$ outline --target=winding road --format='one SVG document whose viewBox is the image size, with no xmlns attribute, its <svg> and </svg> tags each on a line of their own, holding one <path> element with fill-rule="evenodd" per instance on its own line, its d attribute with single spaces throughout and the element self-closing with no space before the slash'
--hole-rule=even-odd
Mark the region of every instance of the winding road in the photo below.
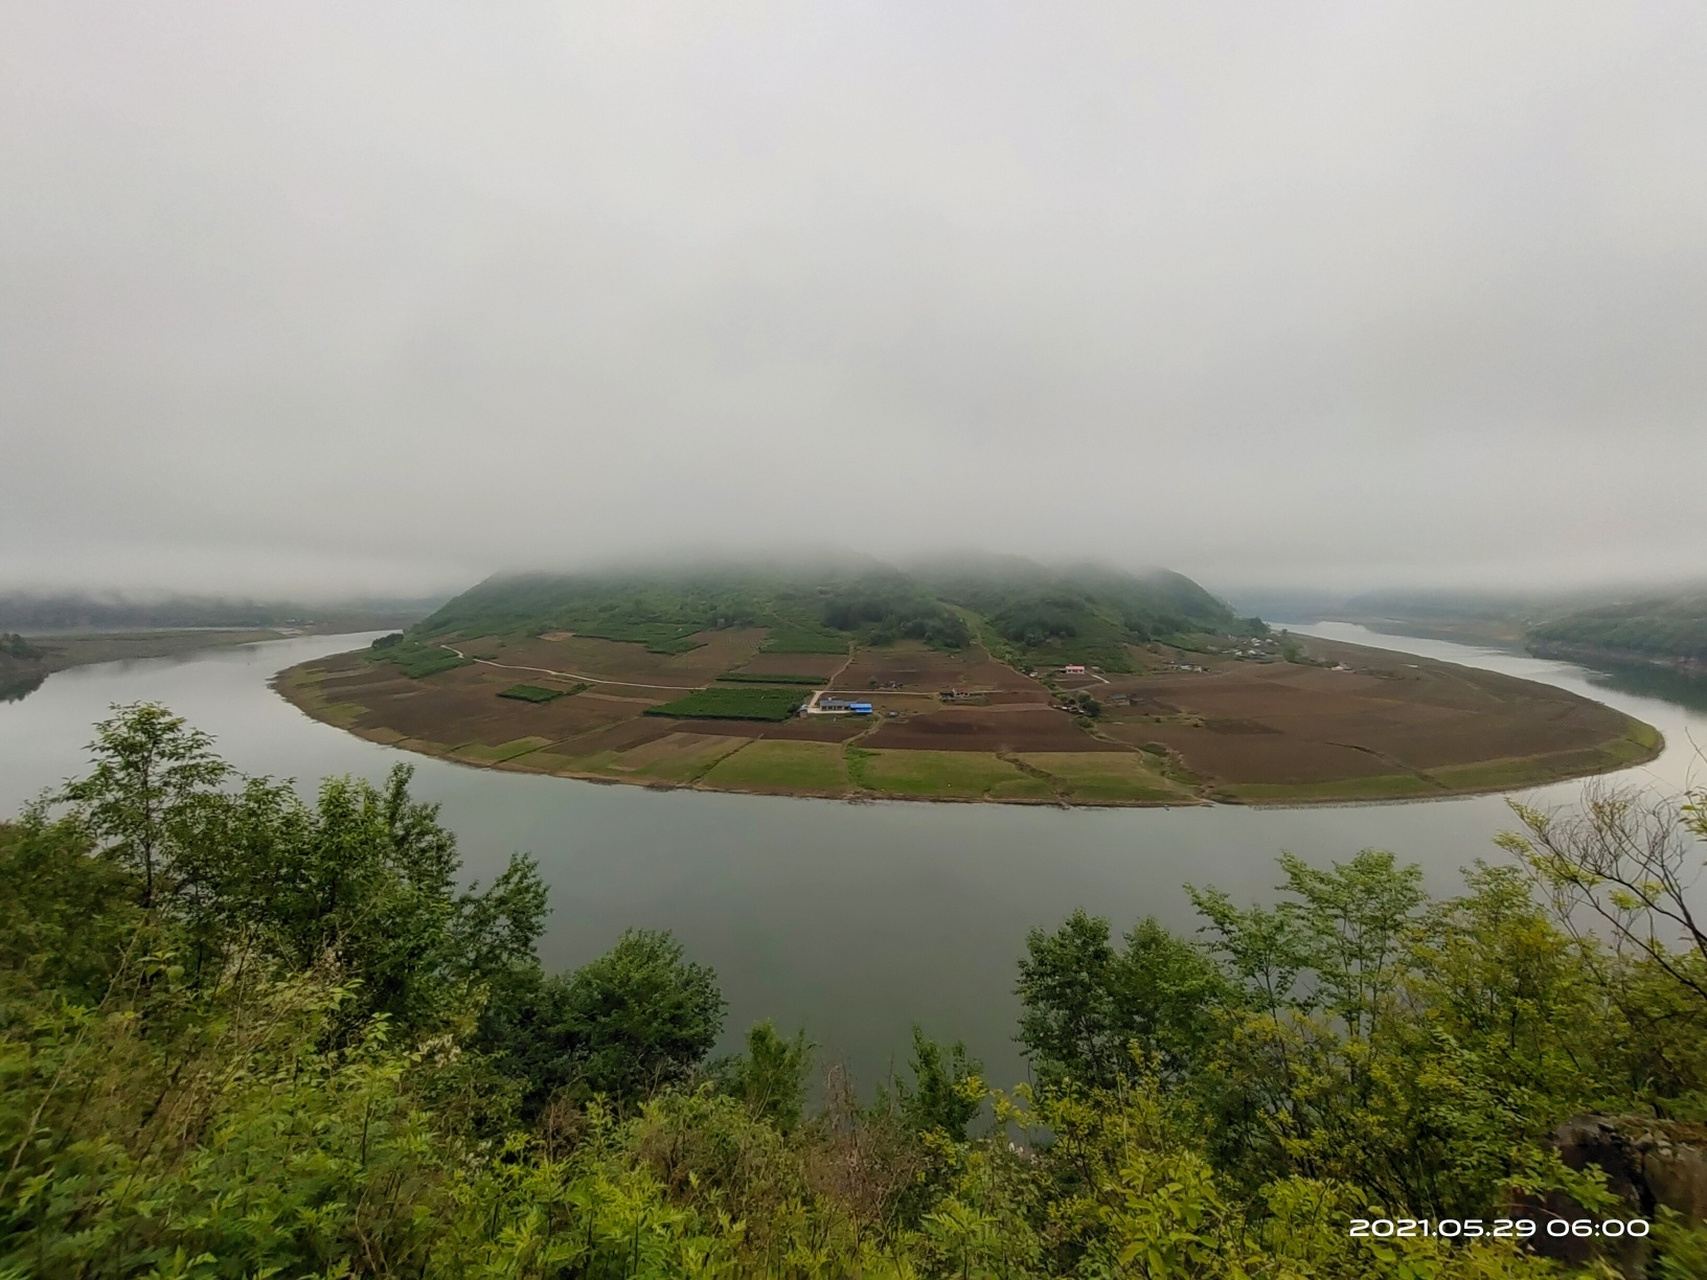
<svg viewBox="0 0 1707 1280">
<path fill-rule="evenodd" d="M 502 663 L 471 656 L 446 643 L 439 646 L 468 661 L 497 668 L 548 675 L 587 683 L 623 687 L 667 690 L 675 692 L 690 692 L 705 686 L 699 685 L 681 686 L 652 684 L 629 680 L 614 680 L 576 673 Z"/>
</svg>

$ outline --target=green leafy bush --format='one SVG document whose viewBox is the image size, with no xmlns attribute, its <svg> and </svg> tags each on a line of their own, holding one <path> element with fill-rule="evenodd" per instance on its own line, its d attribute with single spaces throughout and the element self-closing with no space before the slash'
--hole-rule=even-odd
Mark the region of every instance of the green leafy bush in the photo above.
<svg viewBox="0 0 1707 1280">
<path fill-rule="evenodd" d="M 235 776 L 178 717 L 143 704 L 101 725 L 92 771 L 0 829 L 0 1276 L 30 1278 L 296 1276 L 463 1278 L 843 1276 L 1028 1280 L 1590 1280 L 1611 1270 L 1546 1261 L 1507 1239 L 1354 1239 L 1353 1217 L 1501 1218 L 1526 1194 L 1603 1218 L 1647 1216 L 1597 1170 L 1568 1168 L 1546 1142 L 1563 1119 L 1587 1109 L 1624 1113 L 1669 1143 L 1697 1143 L 1707 1086 L 1707 939 L 1678 895 L 1707 835 L 1707 795 L 1671 810 L 1612 795 L 1572 817 L 1519 809 L 1505 865 L 1472 867 L 1458 896 L 1430 898 L 1417 869 L 1375 849 L 1326 867 L 1283 855 L 1279 901 L 1248 907 L 1209 887 L 1190 892 L 1204 927 L 1185 937 L 1145 920 L 1117 940 L 1108 921 L 1081 912 L 1027 937 L 1017 990 L 1036 1083 L 992 1091 L 965 1050 L 915 1033 L 911 1064 L 868 1102 L 834 1069 L 811 1100 L 811 1041 L 760 1022 L 737 1057 L 708 1063 L 725 1015 L 714 974 L 663 933 L 631 932 L 581 969 L 549 975 L 536 957 L 546 891 L 524 858 L 486 889 L 464 888 L 454 840 L 397 772 L 382 786 L 329 778 L 311 803 L 284 784 Z M 1661 1208 L 1646 1274 L 1677 1280 L 1701 1274 L 1704 1230 Z"/>
</svg>

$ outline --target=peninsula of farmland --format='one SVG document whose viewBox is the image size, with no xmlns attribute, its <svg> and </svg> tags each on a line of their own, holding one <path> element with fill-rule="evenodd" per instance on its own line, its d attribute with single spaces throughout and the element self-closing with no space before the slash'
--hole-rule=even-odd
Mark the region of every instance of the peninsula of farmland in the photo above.
<svg viewBox="0 0 1707 1280">
<path fill-rule="evenodd" d="M 1618 769 L 1653 758 L 1662 745 L 1657 731 L 1606 706 L 1553 687 L 1392 652 L 1290 636 L 1234 612 L 1190 579 L 1163 570 L 1139 575 L 1096 566 L 1062 571 L 1007 557 L 904 570 L 872 562 L 808 572 L 754 568 L 492 577 L 405 632 L 282 672 L 276 688 L 308 714 L 378 742 L 474 765 L 633 785 L 814 796 L 1093 805 L 1158 805 L 1402 799 L 1517 788 Z"/>
</svg>

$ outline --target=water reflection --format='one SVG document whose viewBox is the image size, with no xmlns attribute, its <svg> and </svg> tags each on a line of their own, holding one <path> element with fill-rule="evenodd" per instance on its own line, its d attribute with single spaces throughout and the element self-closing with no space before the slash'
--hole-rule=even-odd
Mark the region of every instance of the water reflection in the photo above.
<svg viewBox="0 0 1707 1280">
<path fill-rule="evenodd" d="M 21 700 L 42 686 L 47 678 L 45 673 L 15 675 L 8 677 L 0 676 L 0 702 L 13 702 Z"/>
<path fill-rule="evenodd" d="M 1692 675 L 1672 667 L 1607 665 L 1603 667 L 1585 668 L 1589 681 L 1597 688 L 1660 700 L 1707 713 L 1707 675 Z"/>
<path fill-rule="evenodd" d="M 25 700 L 0 705 L 0 815 L 84 769 L 91 726 L 116 702 L 157 699 L 214 735 L 220 752 L 243 772 L 297 778 L 305 791 L 323 774 L 346 772 L 378 780 L 398 761 L 415 765 L 417 794 L 440 805 L 472 876 L 489 881 L 515 849 L 532 851 L 552 889 L 552 913 L 540 952 L 552 967 L 579 964 L 608 948 L 625 926 L 671 929 L 695 958 L 714 966 L 730 1006 L 726 1052 L 751 1022 L 771 1017 L 787 1032 L 800 1025 L 869 1087 L 907 1053 L 915 1019 L 937 1038 L 964 1039 L 998 1082 L 1022 1079 L 1025 1067 L 1013 1042 L 1015 964 L 1030 926 L 1052 927 L 1078 906 L 1109 917 L 1120 932 L 1148 914 L 1187 933 L 1199 924 L 1180 885 L 1214 883 L 1242 901 L 1269 895 L 1280 876 L 1273 860 L 1283 848 L 1314 860 L 1347 858 L 1363 847 L 1385 848 L 1420 865 L 1431 892 L 1456 892 L 1462 867 L 1477 858 L 1501 858 L 1491 839 L 1514 822 L 1502 796 L 1483 796 L 1415 803 L 1266 810 L 1228 806 L 1159 810 L 1072 810 L 894 802 L 863 804 L 605 786 L 461 766 L 375 744 L 306 717 L 267 688 L 268 679 L 284 666 L 364 645 L 374 636 L 308 637 L 60 672 Z M 1596 696 L 1661 728 L 1671 745 L 1658 761 L 1620 777 L 1674 791 L 1687 779 L 1693 738 L 1707 743 L 1707 713 L 1656 694 L 1593 684 L 1600 677 L 1570 664 L 1341 628 L 1334 637 L 1507 671 Z M 1581 793 L 1578 784 L 1560 784 L 1528 795 L 1542 804 L 1568 804 Z"/>
</svg>

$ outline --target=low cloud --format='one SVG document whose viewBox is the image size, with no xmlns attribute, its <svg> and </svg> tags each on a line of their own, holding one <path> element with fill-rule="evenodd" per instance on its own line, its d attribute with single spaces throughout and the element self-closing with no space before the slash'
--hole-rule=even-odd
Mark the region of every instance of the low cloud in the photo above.
<svg viewBox="0 0 1707 1280">
<path fill-rule="evenodd" d="M 1707 458 L 1707 177 L 1707 11 L 1688 3 L 1613 5 L 1500 5 L 717 5 L 0 5 L 0 585 L 329 592 L 454 588 L 497 567 L 598 562 L 644 549 L 792 548 L 805 541 L 895 556 L 959 546 L 1176 567 L 1216 586 L 1555 583 L 1707 573 L 1699 481 Z"/>
</svg>

